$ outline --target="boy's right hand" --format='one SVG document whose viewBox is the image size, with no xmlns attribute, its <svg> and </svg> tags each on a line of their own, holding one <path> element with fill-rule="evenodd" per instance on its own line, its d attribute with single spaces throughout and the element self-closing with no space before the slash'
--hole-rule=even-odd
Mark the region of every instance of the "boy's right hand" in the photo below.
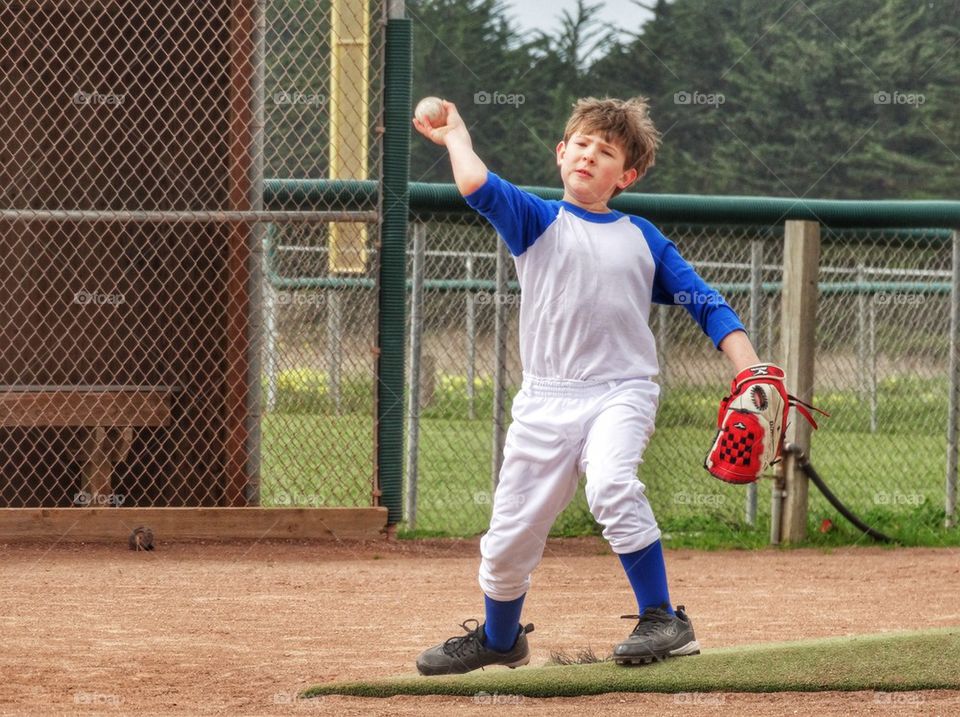
<svg viewBox="0 0 960 717">
<path fill-rule="evenodd" d="M 436 144 L 443 146 L 447 145 L 448 137 L 458 137 L 469 140 L 469 136 L 464 122 L 453 103 L 443 99 L 443 106 L 446 113 L 446 124 L 438 127 L 432 127 L 414 118 L 412 123 L 419 133 Z"/>
</svg>

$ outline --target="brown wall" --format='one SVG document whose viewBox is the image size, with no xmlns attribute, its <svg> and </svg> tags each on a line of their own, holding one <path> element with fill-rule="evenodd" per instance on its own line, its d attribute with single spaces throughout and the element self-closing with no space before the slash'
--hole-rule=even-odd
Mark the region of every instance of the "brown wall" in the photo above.
<svg viewBox="0 0 960 717">
<path fill-rule="evenodd" d="M 210 210 L 229 208 L 228 137 L 230 105 L 229 0 L 185 0 L 178 2 L 5 3 L 0 13 L 0 207 L 5 209 Z M 148 224 L 119 221 L 90 223 L 0 221 L 0 384 L 5 386 L 46 385 L 174 386 L 172 426 L 137 431 L 130 457 L 115 473 L 113 491 L 126 496 L 125 505 L 220 505 L 224 491 L 228 228 L 217 224 Z M 78 439 L 78 429 L 0 429 L 0 506 L 68 505 L 79 488 L 79 467 L 64 447 Z"/>
</svg>

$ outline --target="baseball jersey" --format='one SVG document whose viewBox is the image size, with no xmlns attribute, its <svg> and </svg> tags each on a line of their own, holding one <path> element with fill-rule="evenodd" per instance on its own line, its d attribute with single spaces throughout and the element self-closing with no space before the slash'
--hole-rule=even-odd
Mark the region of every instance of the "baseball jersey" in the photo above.
<svg viewBox="0 0 960 717">
<path fill-rule="evenodd" d="M 521 293 L 519 340 L 523 371 L 529 375 L 552 379 L 594 381 L 654 376 L 659 370 L 654 336 L 649 326 L 650 303 L 682 304 L 716 346 L 730 332 L 744 328 L 739 318 L 717 291 L 708 285 L 681 256 L 675 245 L 647 220 L 616 211 L 596 214 L 565 201 L 540 199 L 489 172 L 485 184 L 465 198 L 468 204 L 491 222 L 514 257 Z"/>
</svg>

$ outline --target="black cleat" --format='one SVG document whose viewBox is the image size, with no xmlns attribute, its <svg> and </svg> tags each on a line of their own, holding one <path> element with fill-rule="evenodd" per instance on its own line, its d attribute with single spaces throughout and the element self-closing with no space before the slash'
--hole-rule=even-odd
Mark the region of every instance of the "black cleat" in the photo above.
<svg viewBox="0 0 960 717">
<path fill-rule="evenodd" d="M 484 625 L 475 620 L 468 620 L 460 625 L 468 634 L 452 637 L 444 642 L 421 653 L 416 662 L 418 671 L 423 675 L 463 674 L 479 668 L 496 665 L 502 665 L 512 668 L 528 664 L 531 659 L 526 635 L 534 630 L 534 625 L 530 623 L 520 628 L 515 644 L 509 651 L 501 653 L 485 647 Z M 468 623 L 472 623 L 474 627 L 468 627 Z"/>
<path fill-rule="evenodd" d="M 661 661 L 669 657 L 700 654 L 700 646 L 695 637 L 693 627 L 682 606 L 678 606 L 673 616 L 663 608 L 647 608 L 642 615 L 626 615 L 621 617 L 638 620 L 632 634 L 614 648 L 614 659 L 617 664 L 624 665 L 647 664 L 656 661 Z"/>
</svg>

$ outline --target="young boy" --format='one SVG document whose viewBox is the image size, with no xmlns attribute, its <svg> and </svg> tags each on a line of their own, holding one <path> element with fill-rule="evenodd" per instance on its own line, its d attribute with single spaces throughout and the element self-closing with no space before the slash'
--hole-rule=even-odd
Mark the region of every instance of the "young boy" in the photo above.
<svg viewBox="0 0 960 717">
<path fill-rule="evenodd" d="M 490 221 L 513 254 L 522 294 L 519 335 L 523 375 L 522 389 L 515 398 L 489 530 L 482 539 L 479 582 L 485 596 L 485 624 L 463 622 L 467 635 L 455 636 L 419 655 L 416 668 L 424 675 L 461 673 L 492 665 L 520 666 L 530 662 L 527 634 L 534 625 L 520 625 L 521 610 L 532 572 L 541 559 L 551 524 L 574 496 L 581 472 L 586 474 L 586 499 L 613 551 L 618 555 L 638 603 L 637 627 L 613 652 L 620 665 L 700 653 L 692 626 L 681 606 L 671 607 L 658 526 L 636 470 L 653 430 L 660 387 L 652 380 L 658 369 L 655 341 L 648 324 L 651 303 L 683 304 L 737 372 L 760 362 L 737 316 L 720 295 L 701 279 L 667 239 L 649 221 L 608 209 L 607 202 L 639 179 L 653 163 L 660 138 L 648 114 L 645 98 L 625 100 L 584 98 L 577 102 L 555 154 L 565 192 L 561 201 L 547 201 L 526 193 L 490 172 L 473 150 L 469 133 L 454 104 L 445 101 L 446 124 L 437 128 L 413 120 L 419 133 L 448 149 L 456 185 L 468 204 Z"/>
</svg>

